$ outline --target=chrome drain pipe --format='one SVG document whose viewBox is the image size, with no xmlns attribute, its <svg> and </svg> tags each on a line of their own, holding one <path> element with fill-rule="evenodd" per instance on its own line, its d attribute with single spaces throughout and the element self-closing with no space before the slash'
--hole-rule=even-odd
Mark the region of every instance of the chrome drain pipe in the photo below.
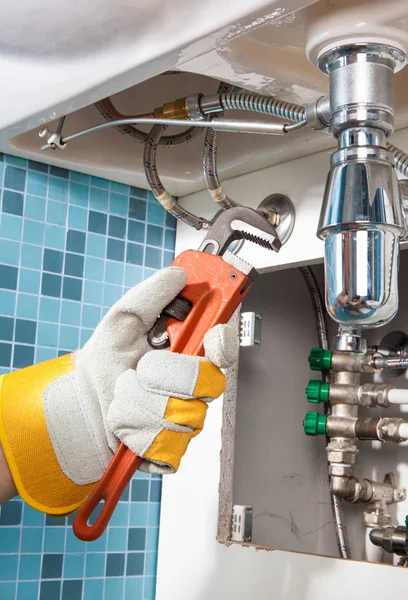
<svg viewBox="0 0 408 600">
<path fill-rule="evenodd" d="M 330 75 L 330 131 L 338 141 L 338 149 L 332 156 L 317 234 L 325 243 L 326 308 L 333 319 L 343 326 L 363 328 L 384 325 L 393 318 L 398 308 L 397 274 L 399 251 L 399 239 L 405 232 L 400 195 L 392 154 L 387 148 L 387 139 L 394 129 L 394 107 L 393 90 L 394 72 L 404 64 L 406 57 L 400 50 L 379 44 L 358 44 L 333 49 L 319 57 L 319 67 Z"/>
</svg>

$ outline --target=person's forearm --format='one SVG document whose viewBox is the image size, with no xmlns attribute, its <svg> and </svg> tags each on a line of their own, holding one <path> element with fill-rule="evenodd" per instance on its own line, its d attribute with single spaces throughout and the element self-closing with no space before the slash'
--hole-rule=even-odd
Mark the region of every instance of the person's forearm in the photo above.
<svg viewBox="0 0 408 600">
<path fill-rule="evenodd" d="M 4 503 L 17 495 L 17 490 L 15 486 L 5 457 L 3 451 L 1 444 L 0 445 L 0 505 Z"/>
</svg>

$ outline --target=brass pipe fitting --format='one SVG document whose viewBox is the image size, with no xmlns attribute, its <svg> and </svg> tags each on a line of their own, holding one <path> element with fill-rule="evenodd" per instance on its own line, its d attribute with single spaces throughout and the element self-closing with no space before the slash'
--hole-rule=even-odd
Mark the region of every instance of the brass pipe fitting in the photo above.
<svg viewBox="0 0 408 600">
<path fill-rule="evenodd" d="M 204 116 L 200 107 L 200 101 L 202 97 L 202 94 L 195 94 L 185 97 L 179 98 L 160 107 L 155 108 L 153 112 L 154 117 L 161 119 L 163 118 L 168 119 L 184 119 L 192 121 L 203 120 Z"/>
<path fill-rule="evenodd" d="M 186 109 L 186 97 L 180 98 L 168 103 L 154 109 L 153 114 L 155 118 L 178 119 L 188 119 L 188 115 Z"/>
</svg>

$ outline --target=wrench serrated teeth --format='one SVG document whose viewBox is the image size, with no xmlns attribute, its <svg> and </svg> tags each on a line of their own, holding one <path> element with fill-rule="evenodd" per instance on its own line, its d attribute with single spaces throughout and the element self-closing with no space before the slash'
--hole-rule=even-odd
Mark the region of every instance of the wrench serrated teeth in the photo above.
<svg viewBox="0 0 408 600">
<path fill-rule="evenodd" d="M 254 234 L 245 230 L 246 229 L 242 229 L 241 232 L 244 238 L 265 248 L 272 250 L 274 250 L 274 247 L 271 242 L 267 239 L 259 235 Z"/>
<path fill-rule="evenodd" d="M 261 216 L 261 223 L 253 225 L 250 223 L 246 222 L 242 219 L 234 219 L 231 223 L 231 229 L 232 229 L 240 233 L 240 237 L 257 244 L 269 250 L 276 251 L 280 251 L 281 243 L 276 234 L 276 232 L 270 224 Z M 268 228 L 270 232 L 269 234 Z"/>
</svg>

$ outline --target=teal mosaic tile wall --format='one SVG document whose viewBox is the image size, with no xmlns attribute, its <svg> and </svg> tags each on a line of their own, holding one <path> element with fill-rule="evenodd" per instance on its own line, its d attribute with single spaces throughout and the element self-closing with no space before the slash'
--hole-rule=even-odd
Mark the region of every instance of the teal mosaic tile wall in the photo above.
<svg viewBox="0 0 408 600">
<path fill-rule="evenodd" d="M 150 192 L 122 184 L 11 156 L 0 155 L 1 212 L 0 217 L 0 374 L 14 370 L 70 352 L 83 345 L 90 337 L 95 326 L 113 303 L 128 289 L 172 261 L 174 255 L 175 221 L 157 202 Z M 71 528 L 72 518 L 60 519 L 45 516 L 16 499 L 2 506 L 0 516 L 0 600 L 154 600 L 161 493 L 161 478 L 137 473 L 118 505 L 107 532 L 96 542 L 83 543 L 74 536 Z"/>
</svg>

